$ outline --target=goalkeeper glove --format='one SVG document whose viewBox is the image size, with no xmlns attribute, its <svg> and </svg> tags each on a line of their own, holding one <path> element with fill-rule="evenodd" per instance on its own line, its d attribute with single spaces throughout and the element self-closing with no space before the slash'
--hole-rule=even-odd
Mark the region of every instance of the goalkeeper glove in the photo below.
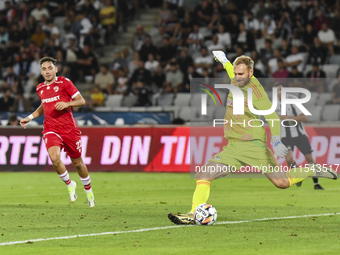
<svg viewBox="0 0 340 255">
<path fill-rule="evenodd" d="M 281 139 L 282 138 L 278 135 L 274 136 L 273 136 L 271 140 L 271 144 L 273 148 L 274 153 L 274 157 L 277 158 L 277 156 L 284 158 L 288 151 L 288 150 L 284 144 L 282 144 Z"/>
<path fill-rule="evenodd" d="M 224 67 L 227 62 L 230 62 L 227 58 L 225 53 L 222 51 L 212 51 L 213 54 L 216 61 L 220 62 L 223 66 Z"/>
</svg>

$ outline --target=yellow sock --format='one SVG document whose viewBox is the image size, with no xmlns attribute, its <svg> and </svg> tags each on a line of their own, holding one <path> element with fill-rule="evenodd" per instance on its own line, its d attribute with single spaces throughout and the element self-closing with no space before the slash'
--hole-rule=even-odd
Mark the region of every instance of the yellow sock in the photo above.
<svg viewBox="0 0 340 255">
<path fill-rule="evenodd" d="M 197 206 L 201 204 L 206 203 L 209 197 L 210 191 L 210 182 L 205 180 L 199 180 L 197 181 L 196 182 L 196 188 L 193 197 L 192 204 L 192 208 L 190 212 L 194 212 Z"/>
<path fill-rule="evenodd" d="M 291 186 L 304 180 L 309 177 L 313 177 L 315 174 L 314 170 L 311 168 L 293 168 L 286 172 L 286 175 L 289 181 L 290 185 Z"/>
</svg>

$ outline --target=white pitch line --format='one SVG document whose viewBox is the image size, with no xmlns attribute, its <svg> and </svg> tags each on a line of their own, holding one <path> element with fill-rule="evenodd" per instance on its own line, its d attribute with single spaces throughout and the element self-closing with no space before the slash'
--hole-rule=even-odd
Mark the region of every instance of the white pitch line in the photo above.
<svg viewBox="0 0 340 255">
<path fill-rule="evenodd" d="M 158 227 L 152 228 L 148 228 L 125 231 L 105 232 L 100 233 L 82 234 L 69 236 L 55 237 L 47 238 L 33 239 L 20 241 L 6 242 L 0 243 L 0 247 L 1 246 L 20 244 L 24 244 L 28 242 L 32 242 L 32 243 L 36 242 L 54 240 L 59 240 L 76 238 L 81 237 L 99 236 L 106 235 L 133 233 L 134 233 L 151 231 L 169 229 L 184 227 L 195 226 L 193 225 L 176 225 L 174 226 Z M 289 219 L 303 218 L 312 217 L 321 217 L 335 215 L 340 215 L 340 211 L 335 213 L 331 213 L 319 214 L 310 215 L 290 216 L 283 217 L 267 218 L 249 220 L 237 221 L 232 221 L 218 222 L 214 225 L 227 224 L 236 224 L 254 222 Z"/>
</svg>

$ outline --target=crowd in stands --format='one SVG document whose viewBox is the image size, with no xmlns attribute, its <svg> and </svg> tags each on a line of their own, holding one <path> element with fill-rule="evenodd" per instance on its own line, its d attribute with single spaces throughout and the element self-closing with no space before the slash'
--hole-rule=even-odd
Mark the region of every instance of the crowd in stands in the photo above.
<svg viewBox="0 0 340 255">
<path fill-rule="evenodd" d="M 156 94 L 179 93 L 189 93 L 191 78 L 202 78 L 208 83 L 209 79 L 225 77 L 226 73 L 222 66 L 214 61 L 211 50 L 224 50 L 231 61 L 241 55 L 249 55 L 255 62 L 254 74 L 258 78 L 266 78 L 265 88 L 270 91 L 272 86 L 277 80 L 288 86 L 304 87 L 311 91 L 320 93 L 332 92 L 328 104 L 340 104 L 340 71 L 334 73 L 334 77 L 329 77 L 323 69 L 327 64 L 340 65 L 340 0 L 304 0 L 300 1 L 276 0 L 201 0 L 194 9 L 188 9 L 185 5 L 185 1 L 171 0 L 164 0 L 156 26 L 147 30 L 141 25 L 137 25 L 132 37 L 130 46 L 123 49 L 116 49 L 111 63 L 106 65 L 100 65 L 95 50 L 109 44 L 113 44 L 120 38 L 115 36 L 117 30 L 123 31 L 126 26 L 125 14 L 135 10 L 133 15 L 137 15 L 138 6 L 146 5 L 148 1 L 128 1 L 112 0 L 97 1 L 83 0 L 81 1 L 66 1 L 62 4 L 58 1 L 47 1 L 34 3 L 21 1 L 20 5 L 8 0 L 0 13 L 0 35 L 1 49 L 0 60 L 2 87 L 1 85 L 0 111 L 8 110 L 29 111 L 29 107 L 37 107 L 40 102 L 34 94 L 35 87 L 41 80 L 38 61 L 42 57 L 48 55 L 58 59 L 59 75 L 67 76 L 75 83 L 88 80 L 95 84 L 89 100 L 90 108 L 104 105 L 105 97 L 113 94 L 136 95 L 138 100 L 135 106 L 149 106 L 153 104 L 151 96 Z M 59 16 L 67 16 L 61 30 L 56 24 Z M 324 78 L 338 78 L 339 81 L 329 85 Z"/>
</svg>

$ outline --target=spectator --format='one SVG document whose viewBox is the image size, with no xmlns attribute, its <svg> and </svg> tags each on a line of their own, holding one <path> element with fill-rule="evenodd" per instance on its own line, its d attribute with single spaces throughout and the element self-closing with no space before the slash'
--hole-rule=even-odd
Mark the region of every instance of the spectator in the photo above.
<svg viewBox="0 0 340 255">
<path fill-rule="evenodd" d="M 163 24 L 163 27 L 165 32 L 169 37 L 174 39 L 177 35 L 178 31 L 180 27 L 180 25 L 178 21 L 174 12 L 170 12 L 170 16 L 168 21 L 167 22 Z"/>
<path fill-rule="evenodd" d="M 28 74 L 30 65 L 31 63 L 31 59 L 29 59 L 27 52 L 23 50 L 22 54 L 21 52 L 20 55 L 19 60 L 14 67 L 15 73 L 16 74 L 22 79 L 26 79 Z M 40 72 L 40 67 L 39 69 L 39 74 Z"/>
<path fill-rule="evenodd" d="M 270 15 L 266 14 L 263 18 L 263 19 L 260 23 L 260 28 L 262 31 L 262 35 L 264 38 L 269 37 L 273 40 L 275 39 L 275 35 L 276 25 L 274 21 L 274 20 L 271 19 Z"/>
<path fill-rule="evenodd" d="M 18 25 L 15 23 L 13 23 L 11 27 L 11 29 L 9 35 L 9 45 L 14 51 L 18 51 L 18 48 L 24 44 L 24 41 L 22 35 L 18 29 Z"/>
<path fill-rule="evenodd" d="M 133 106 L 151 106 L 152 104 L 150 101 L 151 92 L 151 88 L 145 84 L 142 80 L 138 80 L 140 81 L 137 81 L 132 90 L 134 94 L 138 96 L 137 103 Z"/>
<path fill-rule="evenodd" d="M 81 7 L 80 11 L 82 14 L 83 12 L 86 18 L 87 16 L 90 20 L 92 17 L 93 16 L 95 16 L 97 11 L 96 10 L 93 6 L 92 2 L 90 1 L 92 0 L 84 0 L 84 2 L 82 6 Z"/>
<path fill-rule="evenodd" d="M 201 56 L 196 57 L 194 60 L 194 65 L 198 73 L 202 74 L 203 68 L 210 69 L 212 65 L 214 62 L 212 56 L 212 55 L 207 53 L 207 49 L 206 47 L 202 47 L 201 52 Z"/>
<path fill-rule="evenodd" d="M 156 72 L 152 77 L 152 84 L 156 91 L 161 91 L 164 86 L 165 78 L 165 74 L 163 72 L 163 67 L 162 69 L 161 65 L 158 65 Z"/>
<path fill-rule="evenodd" d="M 21 6 L 22 7 L 17 10 L 18 12 L 17 14 L 18 20 L 22 21 L 26 26 L 26 22 L 27 23 L 29 17 L 30 9 L 27 2 L 23 1 L 22 0 L 20 4 Z"/>
<path fill-rule="evenodd" d="M 310 24 L 308 24 L 306 28 L 306 31 L 303 32 L 303 37 L 302 35 L 303 41 L 303 45 L 308 52 L 313 45 L 313 41 L 317 34 L 313 29 L 312 25 Z"/>
<path fill-rule="evenodd" d="M 145 69 L 143 61 L 139 61 L 138 68 L 134 72 L 128 83 L 130 89 L 134 86 L 136 86 L 136 83 L 140 81 L 143 82 L 143 85 L 151 85 L 151 73 L 147 70 Z"/>
<path fill-rule="evenodd" d="M 173 61 L 171 61 L 170 64 L 170 72 L 169 70 L 166 74 L 166 80 L 164 84 L 164 93 L 177 93 L 179 88 L 182 84 L 183 78 L 183 74 L 179 69 L 177 62 Z"/>
<path fill-rule="evenodd" d="M 211 22 L 213 14 L 213 9 L 211 4 L 209 4 L 207 0 L 204 0 L 200 3 L 202 4 L 197 5 L 193 12 L 194 12 L 195 21 L 196 20 L 199 22 L 200 26 L 209 26 L 207 25 Z"/>
<path fill-rule="evenodd" d="M 290 14 L 288 12 L 284 12 L 279 22 L 278 23 L 278 28 L 277 26 L 278 32 L 278 34 L 280 38 L 283 38 L 288 40 L 291 38 L 292 32 L 292 22 L 290 18 Z"/>
<path fill-rule="evenodd" d="M 317 13 L 317 17 L 315 18 L 313 24 L 314 22 L 314 30 L 317 32 L 321 30 L 322 28 L 322 24 L 325 23 L 326 23 L 328 27 L 329 25 L 329 20 L 325 17 L 324 16 L 323 12 L 322 10 L 318 10 Z"/>
<path fill-rule="evenodd" d="M 201 44 L 204 38 L 202 34 L 199 31 L 199 27 L 196 23 L 193 27 L 193 31 L 189 34 L 186 41 L 189 46 L 189 50 L 190 54 L 191 54 L 200 50 L 201 46 Z"/>
<path fill-rule="evenodd" d="M 162 66 L 165 66 L 169 61 L 172 58 L 176 55 L 176 48 L 172 45 L 170 44 L 169 39 L 168 37 L 164 37 L 163 40 L 163 45 L 160 49 L 159 47 L 158 56 L 158 60 Z"/>
<path fill-rule="evenodd" d="M 0 42 L 5 42 L 6 44 L 7 47 L 9 43 L 9 35 L 4 26 L 0 26 Z"/>
<path fill-rule="evenodd" d="M 13 56 L 11 52 L 7 47 L 5 42 L 3 41 L 1 42 L 0 57 L 0 70 L 5 67 L 12 66 L 14 61 L 13 58 Z"/>
<path fill-rule="evenodd" d="M 90 107 L 90 109 L 92 109 L 97 106 L 103 106 L 104 104 L 104 100 L 105 98 L 103 93 L 101 89 L 98 85 L 95 85 L 93 89 L 92 90 L 90 98 L 91 98 Z"/>
<path fill-rule="evenodd" d="M 143 45 L 147 34 L 144 31 L 144 29 L 142 25 L 137 25 L 136 30 L 137 31 L 133 34 L 131 42 L 131 47 L 133 51 L 139 51 L 142 47 Z"/>
<path fill-rule="evenodd" d="M 150 35 L 146 35 L 145 37 L 145 41 L 141 48 L 139 52 L 141 60 L 145 62 L 146 61 L 148 60 L 148 57 L 150 53 L 154 55 L 155 58 L 157 54 L 157 47 L 153 45 L 151 39 Z"/>
<path fill-rule="evenodd" d="M 295 13 L 296 14 L 300 14 L 304 22 L 306 23 L 308 20 L 309 6 L 308 8 L 307 2 L 306 0 L 302 0 L 301 3 L 301 5 L 296 8 Z"/>
<path fill-rule="evenodd" d="M 127 72 L 128 70 L 128 66 L 126 60 L 122 57 L 121 52 L 119 49 L 116 49 L 114 53 L 114 60 L 111 65 L 111 67 L 110 69 L 112 74 L 115 76 L 117 75 L 118 70 L 122 68 L 125 71 L 123 72 Z"/>
<path fill-rule="evenodd" d="M 48 44 L 44 46 L 42 52 L 44 52 L 45 57 L 46 56 L 50 56 L 55 57 L 56 53 L 61 49 L 59 47 L 55 45 L 55 39 L 54 41 L 51 37 L 49 40 L 48 38 Z"/>
<path fill-rule="evenodd" d="M 148 57 L 148 61 L 145 62 L 145 69 L 149 70 L 152 76 L 156 71 L 158 66 L 159 66 L 159 62 L 158 61 L 154 59 L 154 55 L 151 53 L 149 53 Z"/>
<path fill-rule="evenodd" d="M 139 53 L 138 52 L 134 52 L 134 59 L 130 61 L 128 65 L 129 77 L 131 77 L 135 70 L 139 68 L 139 64 L 141 60 L 140 59 Z"/>
<path fill-rule="evenodd" d="M 285 58 L 289 55 L 291 54 L 291 46 L 290 46 L 288 41 L 284 39 L 283 38 L 281 46 L 278 48 L 282 57 Z"/>
<path fill-rule="evenodd" d="M 28 72 L 27 73 L 28 76 L 33 79 L 37 79 L 40 75 L 41 71 L 40 60 L 40 56 L 39 52 L 35 52 L 34 56 L 34 60 L 30 63 Z M 53 54 L 52 56 L 54 56 Z"/>
<path fill-rule="evenodd" d="M 82 50 L 84 46 L 84 45 L 88 45 L 92 51 L 94 49 L 94 45 L 95 45 L 92 35 L 93 30 L 93 26 L 91 22 L 85 15 L 82 11 L 78 15 L 78 19 L 80 23 L 81 28 L 79 32 L 80 33 L 79 42 L 79 46 Z"/>
<path fill-rule="evenodd" d="M 106 35 L 105 33 L 106 43 L 110 44 L 114 42 L 115 42 L 114 33 L 116 31 L 117 25 L 117 11 L 115 7 L 111 4 L 111 0 L 105 0 L 104 3 L 105 6 L 100 10 L 100 17 L 102 21 L 103 28 L 106 29 Z"/>
<path fill-rule="evenodd" d="M 245 29 L 253 34 L 253 38 L 257 38 L 261 37 L 260 32 L 260 24 L 258 20 L 259 19 L 254 18 L 253 15 L 251 11 L 245 11 L 244 19 L 243 20 L 245 28 Z"/>
<path fill-rule="evenodd" d="M 11 111 L 13 110 L 13 106 L 15 101 L 15 98 L 12 96 L 10 88 L 6 87 L 2 87 L 1 89 L 0 100 L 0 112 L 4 112 Z"/>
<path fill-rule="evenodd" d="M 14 102 L 13 107 L 11 110 L 11 111 L 18 112 L 29 112 L 31 109 L 31 104 L 29 99 L 23 97 L 23 96 L 22 92 L 20 92 L 16 94 L 16 97 Z"/>
<path fill-rule="evenodd" d="M 292 66 L 291 69 L 292 70 L 288 75 L 288 86 L 291 87 L 301 87 L 302 85 L 302 80 L 303 76 L 302 72 L 299 72 L 297 66 Z"/>
<path fill-rule="evenodd" d="M 334 16 L 331 20 L 330 24 L 330 28 L 334 31 L 335 35 L 336 38 L 340 38 L 340 11 L 337 9 L 335 9 L 334 12 Z"/>
<path fill-rule="evenodd" d="M 225 51 L 225 47 L 221 44 L 218 43 L 218 37 L 215 33 L 215 35 L 213 35 L 212 40 L 212 45 L 211 43 L 208 47 L 208 52 L 210 53 L 215 50 L 220 50 Z"/>
<path fill-rule="evenodd" d="M 42 6 L 42 4 L 40 1 L 36 3 L 36 8 L 33 9 L 30 14 L 34 19 L 36 22 L 40 21 L 42 16 L 44 15 L 47 19 L 48 18 L 50 17 L 48 9 Z"/>
<path fill-rule="evenodd" d="M 84 76 L 86 75 L 94 77 L 96 74 L 98 68 L 97 59 L 93 53 L 90 50 L 89 46 L 85 45 L 84 44 L 84 48 L 78 52 L 77 57 L 77 58 L 79 81 L 84 81 Z"/>
<path fill-rule="evenodd" d="M 100 72 L 95 75 L 95 81 L 94 79 L 95 87 L 97 87 L 103 92 L 108 94 L 112 94 L 113 90 L 114 81 L 114 77 L 110 71 L 109 73 L 107 66 L 105 65 L 101 65 L 100 68 Z"/>
<path fill-rule="evenodd" d="M 76 39 L 76 35 L 71 32 L 70 29 L 71 27 L 69 25 L 65 25 L 64 27 L 64 31 L 65 31 L 63 35 L 62 34 L 60 41 L 61 39 L 61 45 L 63 49 L 64 50 L 68 49 L 70 46 L 70 39 Z"/>
<path fill-rule="evenodd" d="M 12 66 L 8 66 L 7 69 L 7 73 L 5 77 L 4 76 L 4 81 L 3 86 L 6 87 L 10 88 L 11 91 L 16 94 L 17 93 L 21 93 L 22 91 L 21 85 L 19 77 L 15 74 L 14 74 Z"/>
<path fill-rule="evenodd" d="M 170 12 L 171 12 L 168 8 L 168 3 L 169 2 L 165 1 L 163 3 L 163 9 L 160 11 L 158 21 L 158 25 L 160 26 L 164 24 L 169 20 L 170 16 Z"/>
<path fill-rule="evenodd" d="M 224 45 L 225 49 L 231 49 L 232 51 L 232 44 L 230 34 L 229 32 L 225 32 L 224 29 L 224 27 L 221 23 L 218 27 L 218 33 L 216 34 L 218 38 L 218 44 Z"/>
<path fill-rule="evenodd" d="M 32 35 L 30 39 L 37 47 L 42 48 L 47 37 L 47 35 L 42 31 L 41 26 L 37 25 L 35 31 Z"/>
<path fill-rule="evenodd" d="M 11 114 L 8 119 L 8 123 L 7 126 L 20 126 L 20 120 L 19 122 L 18 118 L 16 114 Z"/>
<path fill-rule="evenodd" d="M 326 49 L 322 47 L 321 43 L 318 37 L 315 37 L 313 40 L 313 45 L 309 50 L 308 62 L 309 64 L 313 63 L 324 64 L 327 56 L 327 51 Z"/>
<path fill-rule="evenodd" d="M 264 64 L 259 56 L 259 55 L 256 51 L 252 51 L 251 58 L 253 59 L 254 63 L 254 76 L 258 78 L 262 78 L 266 76 L 265 73 L 266 73 L 265 70 L 266 69 Z M 242 48 L 238 48 L 238 52 L 237 57 L 243 55 Z"/>
<path fill-rule="evenodd" d="M 185 74 L 183 79 L 182 86 L 179 92 L 186 93 L 190 93 L 190 84 L 193 78 L 202 78 L 203 76 L 195 71 L 195 68 L 191 65 L 189 66 L 188 66 L 186 74 Z"/>
<path fill-rule="evenodd" d="M 187 48 L 183 48 L 180 53 L 179 57 L 177 58 L 177 62 L 182 73 L 185 74 L 187 71 L 188 66 L 193 65 L 193 61 L 192 57 L 188 55 L 188 50 Z"/>
<path fill-rule="evenodd" d="M 193 27 L 193 23 L 189 12 L 187 10 L 185 13 L 184 22 L 183 20 L 180 24 L 180 32 L 182 36 L 182 38 L 187 38 L 192 31 Z"/>
<path fill-rule="evenodd" d="M 335 34 L 333 30 L 329 28 L 327 23 L 322 23 L 322 28 L 318 33 L 318 37 L 320 41 L 329 51 L 331 55 L 334 55 L 334 44 L 336 40 Z"/>
<path fill-rule="evenodd" d="M 274 58 L 271 58 L 268 62 L 268 73 L 271 74 L 275 73 L 278 69 L 279 68 L 278 65 L 278 60 L 282 58 L 282 57 L 279 50 L 277 48 L 275 51 L 274 49 L 273 55 L 274 53 Z"/>
<path fill-rule="evenodd" d="M 58 75 L 60 76 L 69 77 L 70 73 L 70 70 L 66 62 L 66 60 L 64 56 L 64 54 L 62 50 L 58 50 L 55 56 L 56 60 L 57 58 L 57 63 L 56 65 L 58 69 Z"/>
<path fill-rule="evenodd" d="M 337 84 L 333 87 L 332 92 L 332 96 L 331 100 L 326 102 L 327 105 L 334 104 L 340 104 L 340 74 L 338 70 L 338 76 L 337 74 L 338 80 Z"/>
<path fill-rule="evenodd" d="M 287 69 L 285 67 L 284 63 L 284 59 L 281 58 L 277 60 L 278 66 L 278 70 L 275 71 L 272 75 L 274 79 L 274 82 L 283 82 L 281 83 L 286 84 L 289 73 Z"/>
<path fill-rule="evenodd" d="M 115 89 L 114 94 L 126 94 L 127 88 L 128 77 L 126 76 L 126 72 L 122 69 L 124 68 L 120 68 L 118 71 L 116 82 L 117 85 Z"/>
<path fill-rule="evenodd" d="M 306 76 L 308 79 L 306 83 L 307 89 L 310 91 L 314 91 L 320 93 L 327 92 L 327 87 L 325 87 L 325 81 L 326 75 L 324 71 L 319 69 L 319 65 L 316 63 L 314 63 L 313 66 L 313 70 L 308 72 Z"/>
<path fill-rule="evenodd" d="M 262 61 L 263 59 L 266 64 L 267 64 L 268 60 L 274 57 L 273 52 L 272 45 L 272 41 L 270 39 L 266 39 L 265 42 L 265 48 L 260 49 L 260 54 Z"/>
<path fill-rule="evenodd" d="M 293 69 L 290 67 L 295 66 L 297 66 L 298 70 L 298 72 L 302 72 L 303 70 L 304 64 L 303 62 L 304 58 L 302 54 L 300 54 L 297 46 L 292 46 L 292 54 L 288 56 L 287 55 L 285 66 L 288 67 L 288 71 L 291 71 Z"/>
</svg>

